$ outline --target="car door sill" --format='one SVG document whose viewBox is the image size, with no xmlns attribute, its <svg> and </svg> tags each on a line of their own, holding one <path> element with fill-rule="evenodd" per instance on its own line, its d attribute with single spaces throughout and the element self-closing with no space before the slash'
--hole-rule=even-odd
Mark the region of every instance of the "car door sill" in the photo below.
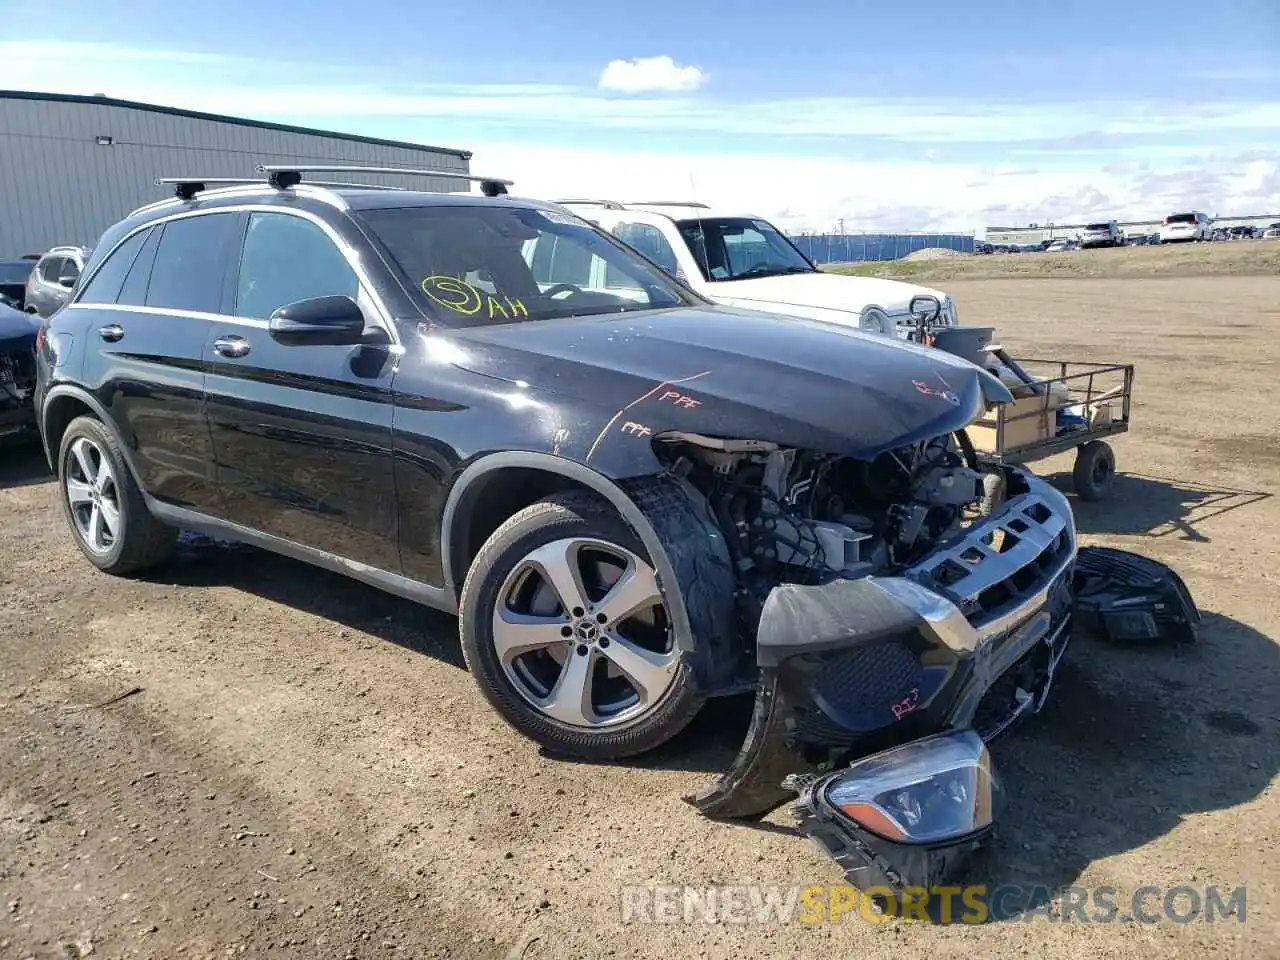
<svg viewBox="0 0 1280 960">
<path fill-rule="evenodd" d="M 148 508 L 157 519 L 176 527 L 244 543 L 350 577 L 391 594 L 452 614 L 457 614 L 457 600 L 447 589 L 426 584 L 381 569 L 227 521 L 215 518 L 145 496 Z"/>
</svg>

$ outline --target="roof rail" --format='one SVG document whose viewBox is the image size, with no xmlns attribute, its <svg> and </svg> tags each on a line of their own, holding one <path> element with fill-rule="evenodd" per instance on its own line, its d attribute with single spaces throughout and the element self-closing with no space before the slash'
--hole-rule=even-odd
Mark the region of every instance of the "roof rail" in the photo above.
<svg viewBox="0 0 1280 960">
<path fill-rule="evenodd" d="M 661 201 L 629 201 L 628 206 L 659 206 L 684 207 L 704 209 L 711 209 L 708 205 L 704 203 L 693 201 Z"/>
<path fill-rule="evenodd" d="M 452 171 L 429 170 L 391 167 L 352 166 L 335 165 L 258 165 L 257 170 L 268 175 L 268 183 L 282 190 L 302 182 L 302 173 L 337 173 L 420 176 L 460 180 L 479 183 L 484 196 L 494 197 L 507 194 L 512 181 L 498 178 L 476 176 Z"/>
<path fill-rule="evenodd" d="M 625 210 L 626 208 L 623 204 L 616 201 L 579 198 L 573 199 L 561 199 L 552 201 L 559 205 L 581 205 L 600 206 L 606 209 L 619 210 Z"/>
<path fill-rule="evenodd" d="M 154 180 L 157 186 L 171 185 L 175 186 L 175 195 L 181 199 L 189 200 L 197 193 L 216 187 L 229 186 L 268 186 L 267 182 L 260 178 L 188 177 L 167 177 Z M 359 183 L 332 181 L 308 181 L 308 185 L 323 187 L 354 188 L 397 191 L 407 188 Z"/>
</svg>

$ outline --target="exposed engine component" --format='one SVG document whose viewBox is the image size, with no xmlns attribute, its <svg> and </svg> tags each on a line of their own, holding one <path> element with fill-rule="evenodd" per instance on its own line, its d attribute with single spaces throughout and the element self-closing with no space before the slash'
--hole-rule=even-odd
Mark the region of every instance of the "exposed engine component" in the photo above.
<svg viewBox="0 0 1280 960">
<path fill-rule="evenodd" d="M 748 617 L 778 583 L 820 583 L 835 577 L 851 578 L 890 571 L 909 565 L 958 528 L 966 509 L 982 499 L 981 473 L 966 462 L 962 447 L 949 435 L 884 453 L 871 462 L 782 447 L 759 441 L 736 441 L 682 433 L 659 436 L 659 448 L 677 472 L 702 491 L 727 539 L 748 604 Z"/>
</svg>

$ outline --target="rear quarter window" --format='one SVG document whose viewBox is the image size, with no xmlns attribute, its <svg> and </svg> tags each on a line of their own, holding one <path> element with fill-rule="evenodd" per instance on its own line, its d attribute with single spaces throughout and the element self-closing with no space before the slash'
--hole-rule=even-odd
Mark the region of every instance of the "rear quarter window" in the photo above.
<svg viewBox="0 0 1280 960">
<path fill-rule="evenodd" d="M 116 303 L 125 279 L 134 263 L 139 251 L 153 230 L 149 228 L 137 232 L 118 245 L 105 259 L 92 275 L 78 301 L 86 303 Z"/>
</svg>

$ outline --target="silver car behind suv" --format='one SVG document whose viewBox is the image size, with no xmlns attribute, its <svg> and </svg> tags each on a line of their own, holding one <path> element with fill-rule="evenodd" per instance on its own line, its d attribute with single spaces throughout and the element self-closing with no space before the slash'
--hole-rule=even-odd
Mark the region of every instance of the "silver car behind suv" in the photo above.
<svg viewBox="0 0 1280 960">
<path fill-rule="evenodd" d="M 68 302 L 90 253 L 86 248 L 75 246 L 56 246 L 43 254 L 27 278 L 24 305 L 25 311 L 44 317 L 50 316 Z"/>
</svg>

